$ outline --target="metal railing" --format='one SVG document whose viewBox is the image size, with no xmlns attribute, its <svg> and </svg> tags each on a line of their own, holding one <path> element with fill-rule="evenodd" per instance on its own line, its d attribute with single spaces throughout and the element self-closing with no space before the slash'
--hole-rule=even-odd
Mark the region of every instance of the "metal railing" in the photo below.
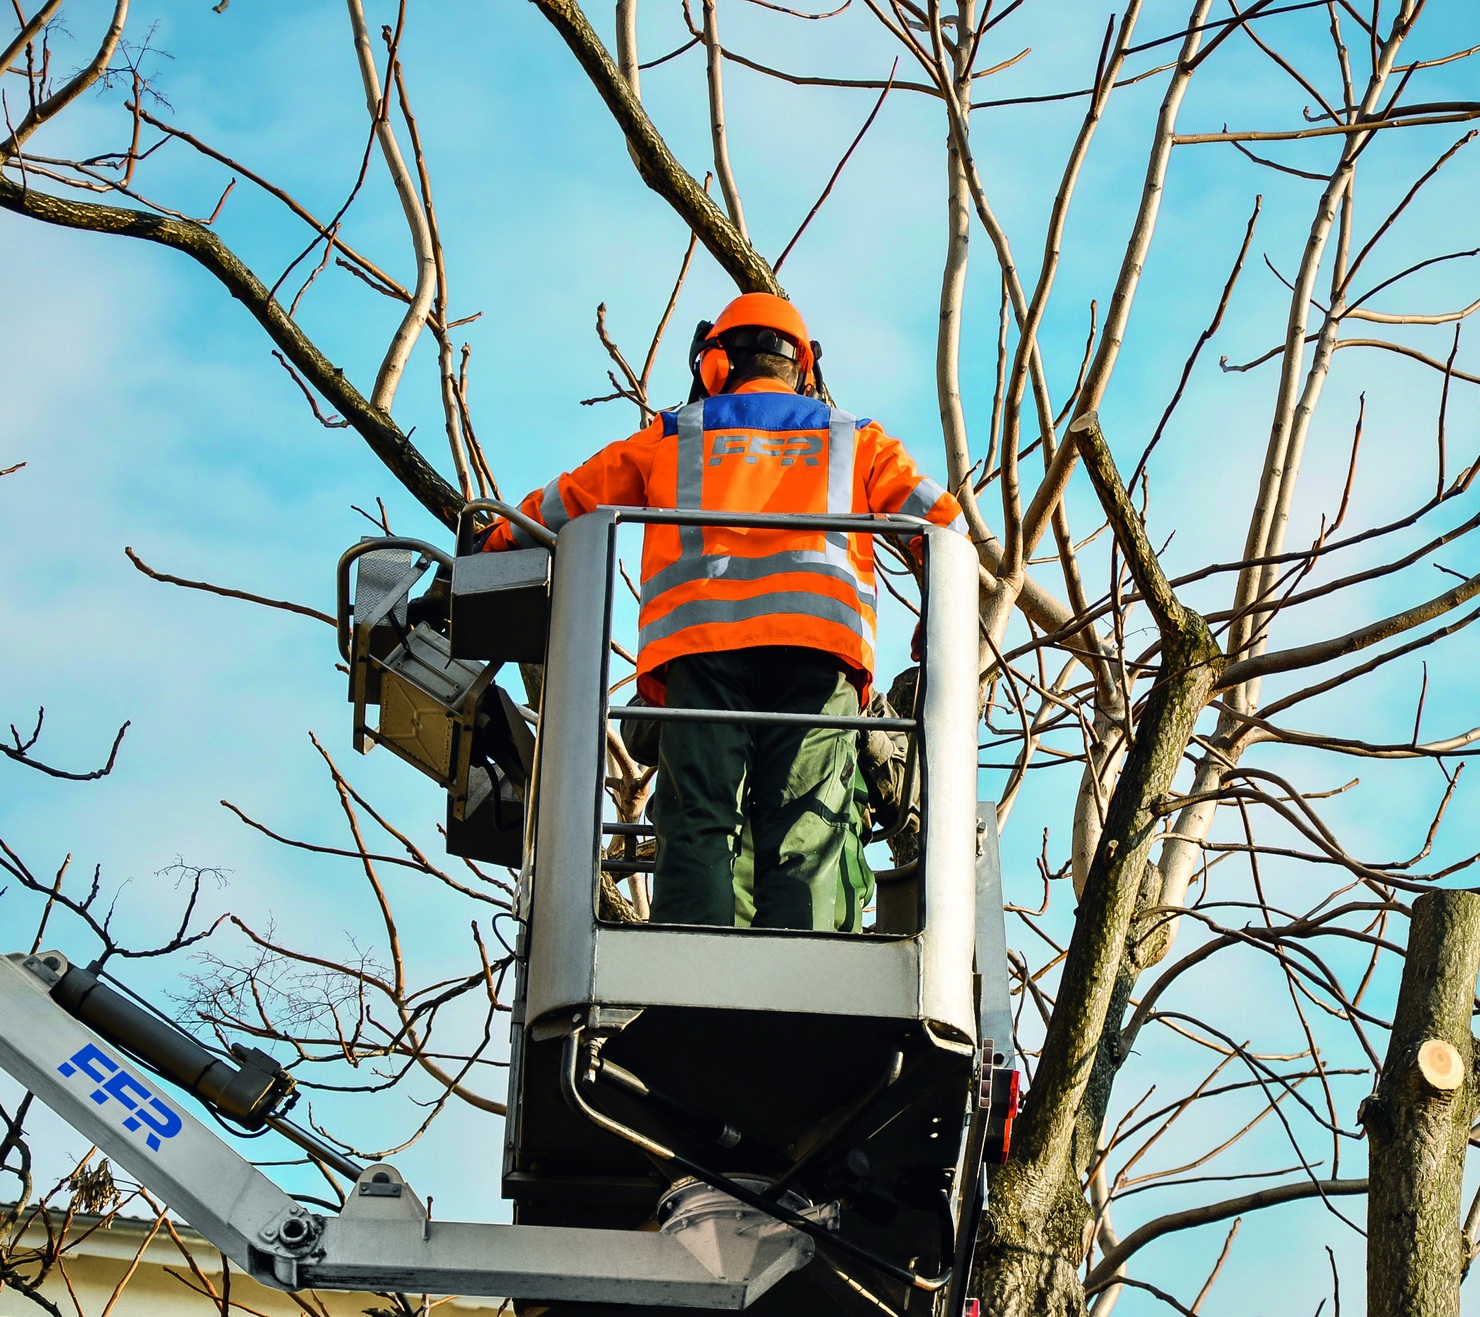
<svg viewBox="0 0 1480 1317">
<path fill-rule="evenodd" d="M 339 650 L 347 662 L 350 657 L 350 648 L 352 607 L 349 595 L 349 569 L 358 558 L 369 552 L 397 548 L 415 550 L 419 556 L 410 566 L 400 581 L 393 584 L 380 599 L 388 614 L 408 592 L 433 561 L 449 569 L 453 567 L 453 559 L 444 551 L 422 540 L 404 537 L 385 537 L 365 540 L 348 548 L 339 560 L 336 573 L 336 614 Z M 364 626 L 364 618 L 354 620 Z"/>
<path fill-rule="evenodd" d="M 860 534 L 916 533 L 933 525 L 925 519 L 903 514 L 805 514 L 710 512 L 700 510 L 643 508 L 603 505 L 597 510 L 614 512 L 616 521 L 649 524 L 704 526 L 746 529 L 757 529 L 841 531 Z"/>
<path fill-rule="evenodd" d="M 454 558 L 425 540 L 391 535 L 354 545 L 340 557 L 336 575 L 336 619 L 340 653 L 349 659 L 352 627 L 380 622 L 382 613 L 390 612 L 434 562 L 451 570 Z M 776 726 L 852 731 L 902 732 L 910 736 L 899 819 L 889 828 L 865 839 L 866 844 L 892 839 L 908 824 L 918 771 L 920 722 L 914 717 L 891 718 L 671 707 L 611 706 L 607 694 L 605 717 L 616 722 L 642 721 Z M 645 524 L 868 534 L 918 534 L 930 525 L 925 519 L 898 514 L 803 514 L 741 513 L 630 507 L 603 507 L 618 522 Z M 402 576 L 376 601 L 373 618 L 355 618 L 350 593 L 350 569 L 365 552 L 400 548 L 415 554 Z M 466 503 L 459 514 L 457 552 L 470 552 L 474 519 L 478 513 L 494 513 L 507 519 L 553 554 L 557 537 L 514 505 L 492 498 Z M 602 859 L 600 866 L 614 872 L 652 872 L 655 862 L 635 858 L 636 837 L 654 835 L 651 824 L 602 824 L 603 835 L 629 837 L 625 858 Z M 896 869 L 875 872 L 879 881 L 908 876 L 919 867 L 916 861 Z M 532 711 L 519 708 L 527 721 L 536 721 Z"/>
<path fill-rule="evenodd" d="M 815 715 L 763 711 L 657 707 L 627 705 L 609 709 L 608 717 L 613 721 L 702 722 L 732 725 L 753 724 L 846 730 L 874 730 L 914 732 L 918 725 L 914 718 L 874 718 L 865 716 Z"/>
<path fill-rule="evenodd" d="M 915 717 L 887 718 L 675 707 L 611 706 L 608 692 L 606 719 L 617 722 L 660 722 L 777 726 L 838 730 L 902 732 L 909 736 L 899 816 L 890 827 L 862 839 L 865 844 L 890 840 L 906 828 L 914 808 L 913 799 L 918 774 L 920 721 Z M 802 531 L 843 532 L 849 534 L 919 534 L 932 524 L 922 518 L 898 514 L 795 514 L 741 513 L 612 506 L 604 505 L 600 510 L 614 512 L 617 523 Z M 654 873 L 655 860 L 636 858 L 636 839 L 656 834 L 651 823 L 601 823 L 602 835 L 628 838 L 623 857 L 599 858 L 599 868 L 615 874 Z M 920 870 L 919 858 L 896 868 L 872 871 L 877 882 L 888 882 L 908 878 Z M 604 641 L 609 651 L 611 641 L 609 621 Z"/>
<path fill-rule="evenodd" d="M 459 555 L 471 552 L 471 537 L 474 515 L 480 512 L 493 512 L 504 517 L 514 525 L 525 531 L 538 545 L 553 552 L 556 544 L 556 536 L 546 527 L 523 512 L 519 508 L 497 499 L 486 498 L 471 501 L 463 505 L 459 513 L 457 529 L 457 546 Z"/>
<path fill-rule="evenodd" d="M 637 838 L 655 835 L 655 826 L 649 823 L 612 823 L 602 822 L 601 833 L 606 836 L 622 837 L 627 839 L 622 857 L 601 858 L 600 868 L 615 873 L 652 873 L 655 868 L 655 860 L 636 858 Z"/>
</svg>

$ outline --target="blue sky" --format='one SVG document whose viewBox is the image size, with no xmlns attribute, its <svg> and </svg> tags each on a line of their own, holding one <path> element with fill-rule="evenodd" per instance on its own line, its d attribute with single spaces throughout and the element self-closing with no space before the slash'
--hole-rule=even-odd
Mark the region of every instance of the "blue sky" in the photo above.
<svg viewBox="0 0 1480 1317">
<path fill-rule="evenodd" d="M 342 846 L 344 824 L 308 732 L 314 731 L 361 791 L 431 846 L 441 805 L 434 788 L 385 754 L 356 758 L 331 636 L 320 623 L 149 582 L 122 555 L 128 544 L 155 568 L 329 609 L 335 556 L 368 527 L 351 506 L 384 498 L 397 532 L 444 537 L 351 432 L 319 428 L 255 322 L 187 258 L 141 244 L 51 229 L 0 212 L 6 297 L 0 301 L 0 467 L 28 463 L 0 481 L 0 600 L 9 618 L 0 724 L 48 716 L 38 753 L 68 768 L 96 767 L 123 720 L 133 721 L 112 777 L 76 786 L 0 764 L 0 834 L 43 875 L 70 853 L 78 875 L 101 864 L 105 889 L 127 883 L 117 917 L 137 941 L 147 940 L 178 898 L 166 869 L 177 858 L 230 871 L 207 905 L 335 945 L 378 938 L 356 866 L 277 847 L 220 807 L 227 799 L 285 835 Z M 563 45 L 531 4 L 412 5 L 402 50 L 447 249 L 453 316 L 469 315 L 473 417 L 503 491 L 519 496 L 634 426 L 627 404 L 578 405 L 607 389 L 594 307 L 630 356 L 641 357 L 683 254 L 685 230 L 634 172 L 611 120 Z M 1260 226 L 1233 303 L 1152 463 L 1150 526 L 1176 572 L 1237 556 L 1268 424 L 1277 367 L 1225 375 L 1217 357 L 1244 362 L 1279 341 L 1289 298 L 1262 256 L 1288 277 L 1297 263 L 1319 184 L 1259 169 L 1225 145 L 1180 147 L 1125 348 L 1101 414 L 1123 468 L 1134 463 L 1218 297 L 1257 191 L 1265 198 Z M 784 269 L 784 282 L 827 349 L 827 379 L 843 407 L 882 419 L 931 470 L 943 475 L 932 363 L 944 230 L 944 118 L 930 98 L 896 91 Z M 343 7 L 236 0 L 219 16 L 204 0 L 137 0 L 128 30 L 166 53 L 148 62 L 176 123 L 280 184 L 321 217 L 335 212 L 353 182 L 364 141 L 365 112 Z M 1349 526 L 1391 519 L 1432 488 L 1438 376 L 1392 355 L 1340 352 L 1313 430 L 1290 543 L 1308 542 L 1339 498 L 1359 392 L 1367 393 L 1366 433 Z M 798 89 L 727 67 L 731 145 L 752 236 L 774 258 L 790 237 L 874 101 L 870 91 Z M 1043 341 L 1055 400 L 1063 400 L 1078 366 L 1092 297 L 1105 309 L 1136 200 L 1163 79 L 1117 92 L 1079 184 Z M 1361 1305 L 1360 1241 L 1309 1206 L 1249 1217 L 1207 1313 L 1311 1311 L 1330 1288 L 1323 1243 L 1337 1247 L 1348 1308 Z M 1078 111 L 1070 105 L 977 111 L 973 138 L 990 194 L 1029 275 Z M 1417 851 L 1442 784 L 1435 768 L 1262 755 L 1315 791 L 1361 777 L 1363 787 L 1328 803 L 1330 819 L 1363 857 L 1387 859 Z M 732 0 L 721 11 L 727 45 L 798 72 L 881 78 L 895 51 L 860 2 L 831 22 L 804 22 Z M 990 34 L 984 66 L 1032 48 L 981 95 L 1006 98 L 1087 85 L 1107 7 L 1069 0 L 1020 10 Z M 1184 131 L 1295 127 L 1308 96 L 1238 37 L 1195 78 L 1180 120 Z M 493 1178 L 503 1137 L 496 1121 L 457 1113 L 397 1161 L 446 1215 L 501 1215 L 466 1162 Z M 366 392 L 400 311 L 341 270 L 328 269 L 305 297 L 299 321 Z M 1432 254 L 1475 246 L 1476 163 L 1462 151 L 1400 221 L 1373 277 Z M 1297 725 L 1399 741 L 1412 730 L 1419 658 L 1301 711 Z M 1043 772 L 1023 791 L 1004 841 L 1009 896 L 1037 907 L 1034 861 L 1046 826 L 1054 865 L 1066 854 L 1072 778 Z M 998 283 L 989 245 L 974 227 L 963 362 L 968 424 L 980 451 L 993 385 Z M 701 176 L 708 160 L 702 67 L 694 51 L 642 75 L 645 102 L 682 162 Z M 217 221 L 224 240 L 270 282 L 309 239 L 282 207 L 241 180 Z M 1364 234 L 1465 126 L 1447 125 L 1374 143 L 1356 194 Z M 392 872 L 411 962 L 423 973 L 466 957 L 463 908 Z M 1315 639 L 1441 591 L 1446 579 L 1424 563 L 1351 601 L 1290 617 L 1279 644 Z M 412 259 L 398 205 L 378 158 L 346 231 L 349 241 L 408 283 Z M 1475 724 L 1472 637 L 1429 651 L 1425 735 L 1450 734 Z M 655 368 L 655 397 L 681 398 L 688 329 L 734 291 L 701 248 Z M 189 214 L 209 214 L 230 176 L 172 142 L 139 171 L 145 194 Z M 1251 964 L 1190 984 L 1185 1008 L 1231 1021 L 1285 1011 L 1284 983 Z M 119 145 L 127 123 L 119 92 L 87 96 L 31 144 L 39 154 L 78 155 Z M 430 339 L 421 342 L 395 402 L 395 417 L 449 475 Z M 1215 1229 L 1147 1250 L 1137 1271 L 1190 1301 L 1222 1243 Z M 1331 42 L 1320 10 L 1270 18 L 1260 32 L 1333 95 Z M 1475 271 L 1458 261 L 1413 278 L 1377 304 L 1401 312 L 1452 310 L 1477 296 Z M 1431 0 L 1411 49 L 1428 58 L 1480 42 L 1472 5 Z M 1119 1113 L 1154 1079 L 1167 1094 L 1205 1062 L 1162 1044 L 1122 1079 Z M 1473 457 L 1480 434 L 1474 385 L 1456 385 L 1449 403 L 1450 472 Z M 1462 784 L 1430 864 L 1480 851 L 1471 784 Z M 57 65 L 80 65 L 110 6 L 84 0 L 68 6 Z M 687 40 L 677 4 L 646 3 L 639 33 L 644 60 Z M 340 1116 L 384 1143 L 415 1123 L 417 1109 L 388 1100 Z M 1463 61 L 1423 74 L 1422 101 L 1472 98 L 1474 66 Z M 1224 1170 L 1287 1165 L 1269 1120 Z M 1151 0 L 1137 29 L 1140 41 L 1179 29 L 1184 7 Z M 1273 867 L 1271 880 L 1297 908 L 1325 878 Z M 1442 358 L 1452 330 L 1405 327 L 1391 336 Z M 1329 140 L 1268 152 L 1319 171 L 1336 151 Z M 1130 1199 L 1119 1228 L 1175 1205 L 1176 1190 Z M 1087 483 L 1076 481 L 1069 504 L 1078 536 L 1099 524 Z M 134 971 L 139 987 L 167 991 L 188 963 Z M 29 907 L 12 892 L 0 900 L 4 928 L 29 930 Z M 1471 575 L 1480 553 L 1464 542 L 1443 551 L 1443 566 Z M 1207 1129 L 1179 1132 L 1156 1157 L 1208 1146 Z M 1296 1050 L 1298 1023 L 1269 1024 L 1271 1050 Z M 1058 886 L 1048 926 L 1066 934 L 1073 900 Z M 1226 604 L 1227 581 L 1189 594 L 1204 609 Z M 58 925 L 57 944 L 87 952 L 85 933 Z M 1370 990 L 1385 1014 L 1397 983 L 1390 973 Z M 1474 374 L 1480 354 L 1462 339 L 1456 364 Z M 897 637 L 880 662 L 885 676 L 904 662 Z M 393 5 L 373 0 L 370 29 L 394 18 Z M 1106 578 L 1095 549 L 1086 558 L 1093 592 Z M 1031 934 L 1010 925 L 1010 942 L 1038 954 Z M 1154 1300 L 1132 1293 L 1122 1311 L 1151 1311 Z M 1474 513 L 1475 491 L 1439 525 Z M 1243 875 L 1216 894 L 1244 900 Z M 55 1156 L 78 1141 L 54 1129 Z"/>
</svg>

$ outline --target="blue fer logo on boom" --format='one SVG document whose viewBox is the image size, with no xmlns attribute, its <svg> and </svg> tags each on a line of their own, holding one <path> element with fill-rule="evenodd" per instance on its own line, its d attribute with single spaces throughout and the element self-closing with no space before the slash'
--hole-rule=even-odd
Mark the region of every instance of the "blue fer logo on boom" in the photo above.
<svg viewBox="0 0 1480 1317">
<path fill-rule="evenodd" d="M 88 1044 L 57 1068 L 60 1074 L 69 1079 L 79 1071 L 100 1085 L 90 1096 L 92 1101 L 102 1106 L 114 1098 L 131 1113 L 122 1120 L 123 1128 L 131 1132 L 147 1126 L 146 1143 L 151 1150 L 160 1151 L 162 1139 L 173 1138 L 183 1127 L 181 1116 L 165 1104 L 150 1090 L 92 1044 Z"/>
</svg>

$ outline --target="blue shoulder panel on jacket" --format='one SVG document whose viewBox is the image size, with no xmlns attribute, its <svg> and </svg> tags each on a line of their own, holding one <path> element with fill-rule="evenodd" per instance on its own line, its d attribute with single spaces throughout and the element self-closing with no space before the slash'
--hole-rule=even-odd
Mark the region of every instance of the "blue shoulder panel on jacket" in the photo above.
<svg viewBox="0 0 1480 1317">
<path fill-rule="evenodd" d="M 677 419 L 676 412 L 671 412 L 665 411 L 660 413 L 663 423 L 663 433 L 665 438 L 674 436 L 677 432 Z"/>
<path fill-rule="evenodd" d="M 800 395 L 768 392 L 742 394 L 722 394 L 707 400 L 705 406 L 705 429 L 754 427 L 765 430 L 827 430 L 829 423 L 829 409 L 823 402 Z"/>
</svg>

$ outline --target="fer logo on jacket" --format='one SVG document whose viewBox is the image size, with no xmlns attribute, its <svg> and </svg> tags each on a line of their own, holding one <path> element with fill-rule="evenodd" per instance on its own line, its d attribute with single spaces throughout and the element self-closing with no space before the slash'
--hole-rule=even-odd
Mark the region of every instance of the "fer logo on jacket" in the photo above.
<svg viewBox="0 0 1480 1317">
<path fill-rule="evenodd" d="M 807 466 L 817 466 L 824 446 L 824 438 L 820 435 L 779 435 L 773 433 L 750 435 L 719 435 L 714 439 L 708 462 L 709 467 L 721 465 L 725 457 L 743 455 L 747 464 L 754 465 L 760 457 L 779 458 L 783 466 L 793 466 L 797 457 L 801 457 Z"/>
</svg>

